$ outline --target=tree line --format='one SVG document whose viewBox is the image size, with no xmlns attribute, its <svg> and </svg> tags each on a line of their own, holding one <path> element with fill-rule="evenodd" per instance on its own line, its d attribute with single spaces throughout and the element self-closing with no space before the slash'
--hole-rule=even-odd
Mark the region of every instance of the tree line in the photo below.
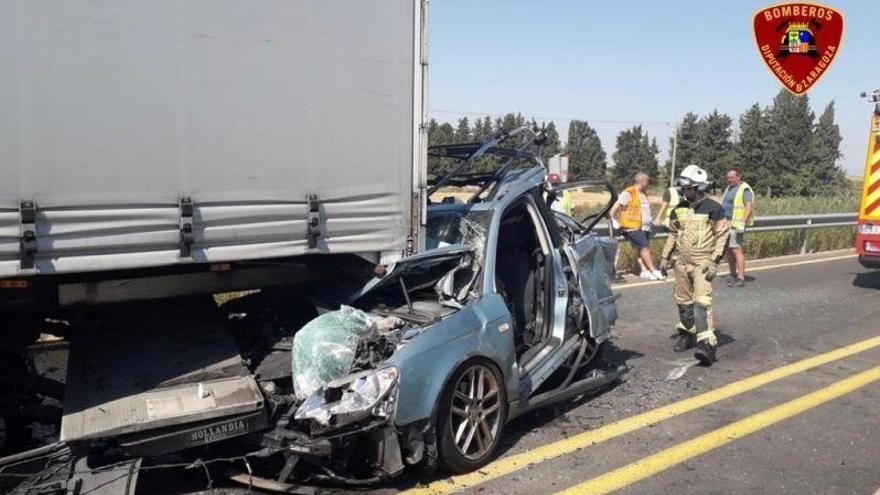
<svg viewBox="0 0 880 495">
<path fill-rule="evenodd" d="M 773 196 L 789 195 L 810 196 L 848 191 L 849 183 L 839 164 L 842 137 L 835 121 L 834 102 L 829 103 L 817 119 L 806 96 L 796 96 L 782 89 L 766 108 L 756 103 L 738 117 L 738 132 L 734 133 L 734 118 L 716 110 L 704 117 L 689 111 L 677 125 L 676 164 L 677 171 L 689 164 L 696 164 L 706 169 L 715 183 L 723 188 L 725 172 L 732 167 L 738 167 L 758 194 Z M 481 141 L 502 130 L 530 126 L 534 131 L 543 130 L 549 138 L 542 152 L 545 160 L 559 152 L 569 156 L 569 180 L 608 178 L 618 187 L 625 187 L 637 171 L 644 171 L 656 182 L 665 183 L 670 172 L 673 143 L 670 137 L 669 156 L 661 167 L 656 139 L 638 124 L 617 134 L 612 166 L 595 130 L 586 120 L 570 120 L 566 142 L 562 143 L 556 124 L 552 121 L 539 123 L 518 113 L 509 113 L 499 118 L 482 117 L 472 121 L 462 116 L 455 126 L 430 119 L 427 130 L 429 145 Z M 436 175 L 444 173 L 453 165 L 451 161 L 431 158 L 428 172 Z M 476 164 L 475 173 L 489 170 L 496 164 L 489 159 Z"/>
</svg>

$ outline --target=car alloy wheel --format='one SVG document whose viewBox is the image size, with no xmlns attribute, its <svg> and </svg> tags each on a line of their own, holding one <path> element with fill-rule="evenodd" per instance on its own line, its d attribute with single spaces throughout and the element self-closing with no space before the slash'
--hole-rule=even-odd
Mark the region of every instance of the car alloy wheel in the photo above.
<svg viewBox="0 0 880 495">
<path fill-rule="evenodd" d="M 463 373 L 455 386 L 450 405 L 449 426 L 455 446 L 463 457 L 475 462 L 486 456 L 494 447 L 503 422 L 501 385 L 494 372 L 482 364 L 474 364 Z"/>
</svg>

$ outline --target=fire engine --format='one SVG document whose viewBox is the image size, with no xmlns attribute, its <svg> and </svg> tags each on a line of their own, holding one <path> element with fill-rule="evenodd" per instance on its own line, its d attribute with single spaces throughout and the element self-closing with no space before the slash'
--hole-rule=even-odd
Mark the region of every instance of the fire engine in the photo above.
<svg viewBox="0 0 880 495">
<path fill-rule="evenodd" d="M 870 268 L 880 268 L 880 88 L 871 93 L 862 93 L 862 96 L 875 104 L 871 119 L 867 156 L 863 184 L 856 242 L 860 263 L 864 266 Z"/>
</svg>

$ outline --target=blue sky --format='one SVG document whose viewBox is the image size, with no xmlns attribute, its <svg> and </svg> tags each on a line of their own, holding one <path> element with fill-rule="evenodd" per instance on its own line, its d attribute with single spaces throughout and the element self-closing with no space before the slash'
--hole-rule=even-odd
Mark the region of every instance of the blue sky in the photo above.
<svg viewBox="0 0 880 495">
<path fill-rule="evenodd" d="M 473 116 L 519 111 L 539 121 L 553 119 L 565 132 L 569 118 L 585 119 L 596 128 L 610 157 L 618 131 L 639 122 L 659 141 L 661 162 L 666 159 L 672 126 L 687 110 L 705 114 L 717 109 L 736 117 L 755 102 L 767 106 L 781 87 L 761 61 L 753 39 L 751 24 L 754 13 L 768 3 L 737 0 L 722 1 L 548 0 L 431 0 L 429 32 L 429 116 L 442 121 L 454 121 L 463 113 Z M 841 164 L 850 174 L 862 174 L 871 106 L 859 97 L 859 93 L 880 87 L 880 38 L 877 33 L 880 13 L 875 0 L 825 2 L 843 12 L 846 21 L 842 48 L 830 69 L 808 93 L 817 116 L 829 101 L 834 100 L 843 138 Z"/>
</svg>

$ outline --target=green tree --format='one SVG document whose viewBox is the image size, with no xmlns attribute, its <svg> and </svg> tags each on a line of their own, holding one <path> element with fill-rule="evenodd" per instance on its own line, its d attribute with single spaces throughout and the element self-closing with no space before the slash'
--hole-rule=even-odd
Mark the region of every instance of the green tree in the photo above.
<svg viewBox="0 0 880 495">
<path fill-rule="evenodd" d="M 677 126 L 677 144 L 675 145 L 676 155 L 676 175 L 687 165 L 696 163 L 698 152 L 700 146 L 701 122 L 698 115 L 692 112 L 688 112 Z M 669 150 L 670 156 L 666 163 L 666 171 L 664 175 L 669 176 L 672 164 L 673 137 L 670 137 Z"/>
<path fill-rule="evenodd" d="M 770 151 L 769 128 L 769 118 L 761 108 L 759 104 L 755 103 L 744 113 L 739 117 L 739 139 L 734 148 L 734 165 L 740 169 L 744 178 L 754 189 L 757 194 L 767 193 L 767 189 L 773 181 L 774 170 L 768 159 Z"/>
<path fill-rule="evenodd" d="M 770 144 L 767 157 L 772 173 L 769 183 L 765 185 L 772 195 L 776 196 L 802 193 L 803 191 L 797 184 L 799 175 L 803 173 L 809 157 L 815 117 L 809 106 L 808 96 L 796 96 L 782 88 L 775 98 L 772 105 L 768 111 Z"/>
<path fill-rule="evenodd" d="M 541 133 L 541 132 L 545 133 L 547 139 L 545 144 L 542 149 L 542 158 L 546 161 L 551 157 L 561 152 L 561 144 L 559 134 L 554 122 L 547 123 L 543 122 L 539 125 L 533 118 L 528 125 L 535 134 Z"/>
<path fill-rule="evenodd" d="M 547 143 L 544 147 L 544 158 L 546 159 L 560 153 L 562 151 L 562 147 L 559 132 L 554 122 L 552 121 L 546 124 L 542 123 L 542 128 L 547 137 Z"/>
<path fill-rule="evenodd" d="M 454 137 L 455 141 L 461 143 L 470 142 L 472 138 L 471 131 L 468 118 L 465 116 L 458 120 L 458 123 L 454 133 Z"/>
<path fill-rule="evenodd" d="M 482 142 L 492 136 L 494 132 L 492 120 L 489 116 L 486 116 L 482 119 L 477 119 L 474 124 L 472 136 L 474 141 Z"/>
<path fill-rule="evenodd" d="M 841 158 L 840 145 L 842 138 L 839 127 L 834 121 L 835 111 L 834 102 L 830 101 L 820 116 L 813 130 L 810 150 L 805 169 L 799 176 L 801 180 L 796 182 L 797 193 L 801 195 L 834 194 L 842 192 L 846 189 L 847 183 L 845 172 L 837 165 L 837 161 Z"/>
<path fill-rule="evenodd" d="M 732 164 L 733 160 L 732 125 L 733 121 L 731 117 L 716 110 L 702 119 L 700 124 L 699 145 L 694 161 L 703 168 L 716 185 L 723 185 L 725 174 Z"/>
<path fill-rule="evenodd" d="M 427 126 L 428 145 L 431 146 L 443 144 L 449 144 L 455 142 L 455 130 L 450 123 L 439 123 L 434 119 L 430 119 Z M 432 175 L 441 175 L 447 172 L 454 164 L 453 160 L 448 159 L 432 158 L 428 158 L 428 173 Z"/>
<path fill-rule="evenodd" d="M 611 170 L 611 178 L 614 184 L 619 188 L 627 187 L 631 182 L 635 173 L 640 171 L 648 174 L 652 181 L 656 181 L 659 171 L 657 155 L 659 151 L 655 139 L 651 139 L 647 133 L 643 131 L 641 125 L 637 125 L 620 133 L 617 137 L 616 144 L 616 150 L 613 155 L 614 166 Z"/>
<path fill-rule="evenodd" d="M 605 177 L 607 168 L 607 157 L 596 131 L 585 121 L 575 119 L 570 122 L 565 152 L 569 159 L 569 181 Z"/>
</svg>

